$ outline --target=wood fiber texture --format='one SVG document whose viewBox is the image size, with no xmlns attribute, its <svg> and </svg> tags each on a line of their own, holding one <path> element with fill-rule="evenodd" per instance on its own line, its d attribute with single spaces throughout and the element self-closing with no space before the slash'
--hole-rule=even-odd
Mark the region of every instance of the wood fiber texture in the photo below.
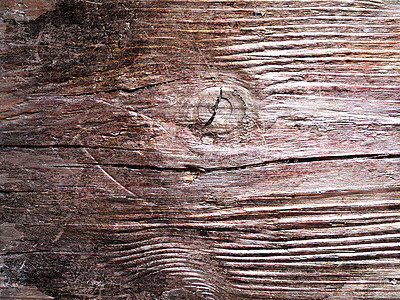
<svg viewBox="0 0 400 300">
<path fill-rule="evenodd" d="M 181 0 L 136 1 L 132 0 L 34 0 L 26 1 L 6 0 L 1 2 L 0 47 L 1 70 L 0 131 L 0 299 L 139 299 L 400 299 L 400 2 L 396 0 L 277 0 L 249 1 Z"/>
</svg>

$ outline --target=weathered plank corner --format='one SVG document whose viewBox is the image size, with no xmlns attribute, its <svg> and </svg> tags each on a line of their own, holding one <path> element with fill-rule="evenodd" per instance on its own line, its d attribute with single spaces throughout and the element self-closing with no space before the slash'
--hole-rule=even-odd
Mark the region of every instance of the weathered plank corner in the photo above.
<svg viewBox="0 0 400 300">
<path fill-rule="evenodd" d="M 147 300 L 188 299 L 400 299 L 400 2 L 396 0 L 274 0 L 245 1 L 183 0 L 5 0 L 0 6 L 0 299 L 128 299 Z"/>
</svg>

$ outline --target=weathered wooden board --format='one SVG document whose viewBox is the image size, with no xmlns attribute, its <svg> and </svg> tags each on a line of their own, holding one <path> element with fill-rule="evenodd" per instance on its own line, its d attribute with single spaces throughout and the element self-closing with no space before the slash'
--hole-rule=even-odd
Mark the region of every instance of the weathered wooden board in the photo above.
<svg viewBox="0 0 400 300">
<path fill-rule="evenodd" d="M 197 0 L 152 1 L 9 0 L 2 2 L 1 48 L 0 157 L 0 248 L 1 270 L 0 299 L 400 299 L 400 2 L 395 0 L 337 0 L 323 1 L 301 0 L 227 1 Z"/>
</svg>

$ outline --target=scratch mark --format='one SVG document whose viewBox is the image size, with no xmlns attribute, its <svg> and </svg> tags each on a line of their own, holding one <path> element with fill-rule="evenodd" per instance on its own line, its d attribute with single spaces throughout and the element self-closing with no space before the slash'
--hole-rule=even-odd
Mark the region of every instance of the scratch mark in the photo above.
<svg viewBox="0 0 400 300">
<path fill-rule="evenodd" d="M 129 190 L 120 183 L 112 176 L 106 171 L 104 169 L 92 155 L 88 152 L 86 148 L 83 148 L 83 149 L 90 158 L 94 161 L 96 166 L 101 170 L 103 174 L 118 186 L 124 190 L 126 192 L 132 196 L 136 197 L 137 198 L 138 196 Z"/>
<path fill-rule="evenodd" d="M 56 237 L 52 240 L 52 243 L 54 243 L 58 241 L 60 239 L 64 232 L 64 230 L 62 227 L 59 233 L 58 233 Z"/>
</svg>

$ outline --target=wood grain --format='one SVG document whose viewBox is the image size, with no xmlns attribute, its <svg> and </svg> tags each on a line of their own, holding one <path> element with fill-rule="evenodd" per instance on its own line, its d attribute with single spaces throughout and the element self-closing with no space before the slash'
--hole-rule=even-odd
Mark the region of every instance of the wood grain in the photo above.
<svg viewBox="0 0 400 300">
<path fill-rule="evenodd" d="M 400 3 L 394 0 L 354 1 L 271 0 L 257 1 L 170 0 L 121 1 L 37 0 L 21 3 L 11 0 L 2 6 L 1 45 L 0 158 L 0 250 L 1 268 L 0 299 L 400 299 L 400 135 L 399 86 L 400 44 Z"/>
</svg>

